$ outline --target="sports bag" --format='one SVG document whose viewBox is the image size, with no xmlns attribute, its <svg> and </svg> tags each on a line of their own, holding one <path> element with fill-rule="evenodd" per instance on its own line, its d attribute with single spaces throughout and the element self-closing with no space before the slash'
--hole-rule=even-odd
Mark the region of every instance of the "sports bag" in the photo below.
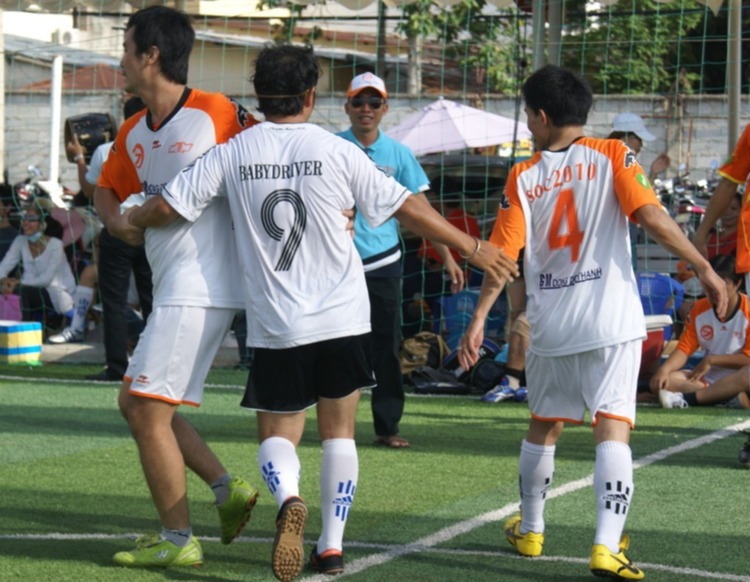
<svg viewBox="0 0 750 582">
<path fill-rule="evenodd" d="M 438 369 L 442 368 L 442 363 L 448 352 L 447 345 L 441 336 L 431 332 L 419 332 L 415 336 L 402 340 L 400 347 L 400 365 L 402 374 L 409 376 L 418 366 L 427 366 L 431 368 Z"/>
<path fill-rule="evenodd" d="M 426 366 L 420 366 L 412 371 L 409 381 L 414 385 L 413 393 L 420 394 L 467 395 L 471 393 L 471 386 L 458 380 L 453 373 Z"/>
</svg>

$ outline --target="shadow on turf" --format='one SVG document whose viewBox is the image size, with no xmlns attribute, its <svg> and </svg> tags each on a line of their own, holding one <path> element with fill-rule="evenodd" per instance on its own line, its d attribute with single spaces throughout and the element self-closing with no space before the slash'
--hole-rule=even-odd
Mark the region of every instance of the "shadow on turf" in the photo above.
<svg viewBox="0 0 750 582">
<path fill-rule="evenodd" d="M 59 406 L 52 407 L 12 405 L 3 405 L 0 409 L 0 424 L 5 432 L 15 434 L 33 433 L 35 435 L 45 434 L 58 436 L 73 435 L 80 436 L 88 434 L 95 436 L 129 436 L 129 431 L 118 410 L 82 408 Z"/>
<path fill-rule="evenodd" d="M 139 579 L 226 581 L 231 574 L 233 579 L 242 579 L 244 574 L 252 572 L 258 580 L 267 571 L 269 579 L 273 579 L 270 569 L 270 548 L 248 555 L 247 547 L 234 546 L 224 547 L 217 543 L 203 543 L 205 564 L 200 568 L 178 568 L 135 570 L 117 567 L 111 559 L 116 552 L 132 548 L 132 541 L 125 539 L 106 540 L 4 540 L 0 546 L 0 556 L 21 559 L 35 563 L 31 576 L 39 576 L 38 580 L 56 578 L 54 562 L 77 564 L 82 580 L 105 580 L 109 581 Z M 50 578 L 45 578 L 44 572 L 48 572 Z"/>
</svg>

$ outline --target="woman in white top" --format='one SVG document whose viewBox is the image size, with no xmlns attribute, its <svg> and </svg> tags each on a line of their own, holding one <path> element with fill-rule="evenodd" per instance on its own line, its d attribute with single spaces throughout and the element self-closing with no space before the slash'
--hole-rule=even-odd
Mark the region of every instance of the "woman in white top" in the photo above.
<svg viewBox="0 0 750 582">
<path fill-rule="evenodd" d="M 0 281 L 9 284 L 11 288 L 19 287 L 24 318 L 32 318 L 34 313 L 41 313 L 43 318 L 49 313 L 58 313 L 72 318 L 72 324 L 63 333 L 72 328 L 80 331 L 78 340 L 82 339 L 86 313 L 93 297 L 93 288 L 82 286 L 77 287 L 71 268 L 67 260 L 61 240 L 44 234 L 46 225 L 45 216 L 41 209 L 34 207 L 24 210 L 20 235 L 15 238 L 0 265 Z M 20 262 L 22 267 L 20 280 L 7 277 Z"/>
</svg>

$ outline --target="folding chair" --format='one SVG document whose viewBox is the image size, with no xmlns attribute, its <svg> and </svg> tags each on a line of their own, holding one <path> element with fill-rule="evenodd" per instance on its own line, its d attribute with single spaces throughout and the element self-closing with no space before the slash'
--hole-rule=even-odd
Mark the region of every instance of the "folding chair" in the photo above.
<svg viewBox="0 0 750 582">
<path fill-rule="evenodd" d="M 684 297 L 684 289 L 682 284 L 666 274 L 647 272 L 637 272 L 636 276 L 641 301 L 645 315 L 671 315 L 673 322 Z M 672 330 L 672 325 L 664 328 L 664 341 L 670 341 Z"/>
</svg>

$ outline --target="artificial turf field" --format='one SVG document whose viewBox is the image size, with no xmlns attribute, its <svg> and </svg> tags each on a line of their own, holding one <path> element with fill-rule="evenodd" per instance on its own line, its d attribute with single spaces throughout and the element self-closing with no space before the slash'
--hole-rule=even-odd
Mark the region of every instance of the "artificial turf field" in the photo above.
<svg viewBox="0 0 750 582">
<path fill-rule="evenodd" d="M 558 444 L 555 479 L 547 501 L 544 557 L 535 559 L 518 558 L 501 535 L 502 521 L 517 509 L 517 457 L 529 414 L 523 403 L 484 404 L 474 397 L 408 397 L 401 433 L 413 443 L 409 450 L 389 450 L 373 445 L 368 395 L 364 395 L 357 420 L 360 478 L 345 540 L 346 579 L 365 581 L 565 581 L 594 580 L 587 567 L 595 524 L 594 501 L 591 485 L 594 450 L 589 427 L 569 427 Z M 270 557 L 276 507 L 271 494 L 261 487 L 261 497 L 241 537 L 228 547 L 218 543 L 218 522 L 209 488 L 190 474 L 190 504 L 194 533 L 203 541 L 204 567 L 149 572 L 119 569 L 110 562 L 114 552 L 131 547 L 134 536 L 159 528 L 131 437 L 116 408 L 117 385 L 90 383 L 78 379 L 98 368 L 68 365 L 47 365 L 36 368 L 0 365 L 0 581 L 272 580 Z M 740 467 L 736 457 L 746 439 L 736 431 L 750 426 L 748 411 L 713 408 L 670 410 L 641 405 L 632 439 L 636 489 L 626 529 L 632 537 L 630 555 L 652 581 L 750 580 L 750 471 Z M 238 406 L 245 373 L 219 369 L 212 371 L 202 408 L 183 410 L 231 471 L 259 486 L 255 417 Z M 305 535 L 308 553 L 320 530 L 317 487 L 320 452 L 313 411 L 299 451 L 302 464 L 301 493 L 311 509 Z M 301 579 L 320 579 L 306 569 Z"/>
</svg>

